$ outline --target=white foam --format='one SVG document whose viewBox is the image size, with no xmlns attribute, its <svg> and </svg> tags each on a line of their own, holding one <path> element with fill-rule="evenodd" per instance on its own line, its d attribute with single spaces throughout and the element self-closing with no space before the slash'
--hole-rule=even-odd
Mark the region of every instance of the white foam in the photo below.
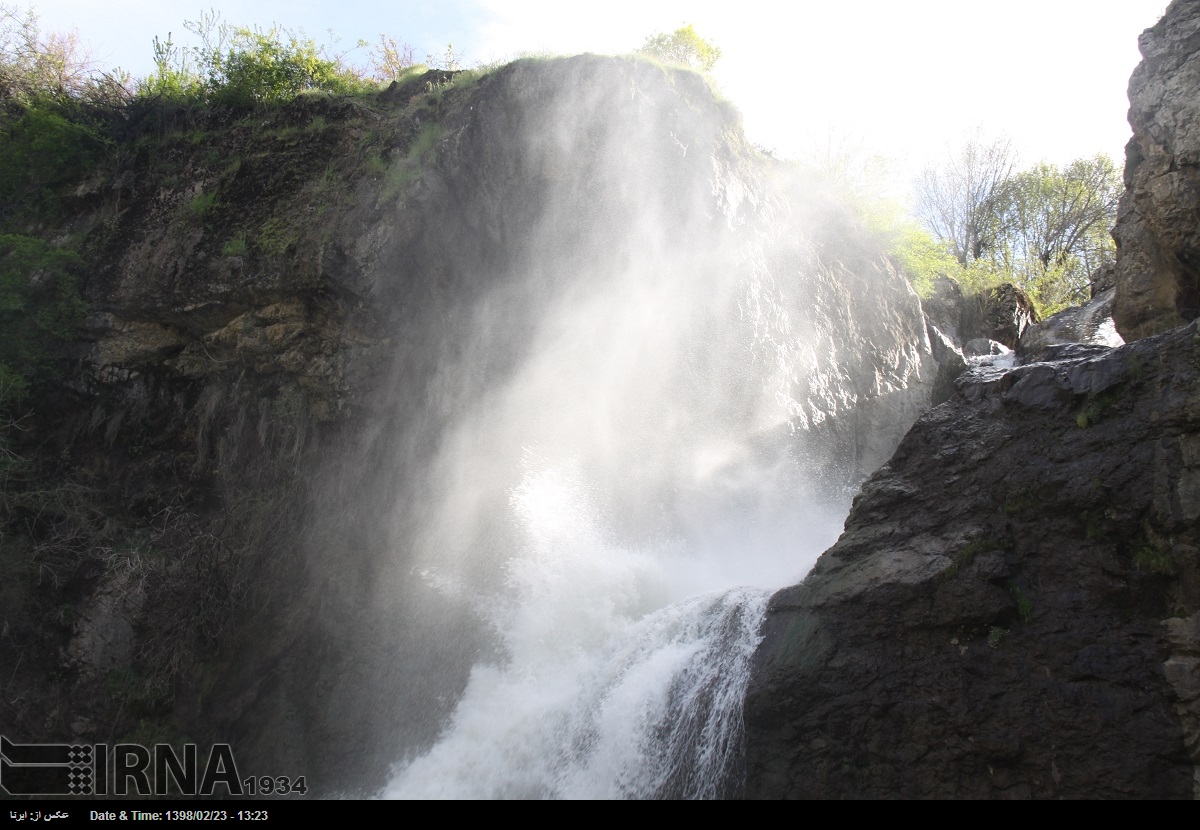
<svg viewBox="0 0 1200 830">
<path fill-rule="evenodd" d="M 505 654 L 500 661 L 476 666 L 448 727 L 430 752 L 398 768 L 382 795 L 391 798 L 599 798 L 669 796 L 711 797 L 722 794 L 729 763 L 740 749 L 741 701 L 769 589 L 739 588 L 693 594 L 696 589 L 724 582 L 734 569 L 711 551 L 697 555 L 675 540 L 638 550 L 606 538 L 598 512 L 576 472 L 568 468 L 530 469 L 509 503 L 524 532 L 525 545 L 507 565 L 505 586 L 491 615 Z M 776 578 L 786 582 L 795 570 L 778 568 Z M 736 549 L 726 559 L 742 559 Z"/>
</svg>

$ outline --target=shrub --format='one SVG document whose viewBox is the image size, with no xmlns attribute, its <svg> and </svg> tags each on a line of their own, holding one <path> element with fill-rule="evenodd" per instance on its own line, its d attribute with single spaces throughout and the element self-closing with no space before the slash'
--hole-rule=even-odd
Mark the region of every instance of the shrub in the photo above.
<svg viewBox="0 0 1200 830">
<path fill-rule="evenodd" d="M 51 100 L 33 103 L 12 121 L 0 122 L 0 211 L 15 211 L 19 205 L 30 204 L 39 207 L 48 207 L 56 203 L 53 188 L 77 177 L 96 162 L 109 142 L 100 135 L 99 131 L 82 121 L 71 117 L 71 113 Z"/>
<path fill-rule="evenodd" d="M 638 52 L 665 62 L 689 67 L 704 72 L 710 72 L 721 54 L 720 49 L 702 38 L 695 32 L 693 26 L 689 24 L 670 34 L 657 34 L 648 38 Z"/>
<path fill-rule="evenodd" d="M 217 198 L 217 192 L 211 192 L 198 194 L 189 200 L 188 207 L 190 213 L 198 219 L 204 219 L 218 203 Z"/>
<path fill-rule="evenodd" d="M 1147 544 L 1140 547 L 1136 552 L 1133 559 L 1134 566 L 1139 573 L 1148 573 L 1166 576 L 1174 576 L 1176 572 L 1176 566 L 1170 551 L 1165 550 L 1154 544 Z"/>
<path fill-rule="evenodd" d="M 0 234 L 0 339 L 0 382 L 11 398 L 30 385 L 46 378 L 48 369 L 63 353 L 65 344 L 74 338 L 76 326 L 82 319 L 88 308 L 80 295 L 73 271 L 79 264 L 79 258 L 74 252 L 54 247 L 39 239 L 15 234 Z"/>
<path fill-rule="evenodd" d="M 353 86 L 333 61 L 321 57 L 314 42 L 273 27 L 265 32 L 257 29 L 238 28 L 234 30 L 231 48 L 212 63 L 209 84 L 215 102 L 235 105 L 247 105 L 287 102 L 303 91 L 351 92 Z"/>
<path fill-rule="evenodd" d="M 245 235 L 241 234 L 226 242 L 222 248 L 222 255 L 227 256 L 241 256 L 245 254 L 247 250 L 247 241 Z"/>
<path fill-rule="evenodd" d="M 319 91 L 344 94 L 360 92 L 373 88 L 373 83 L 301 33 L 275 26 L 268 29 L 236 27 L 220 21 L 219 15 L 214 12 L 201 15 L 200 20 L 184 22 L 185 28 L 199 38 L 199 45 L 176 46 L 170 38 L 165 41 L 154 38 L 156 72 L 138 84 L 138 94 L 185 101 L 205 101 L 236 107 L 247 107 L 285 102 L 306 91 Z"/>
</svg>

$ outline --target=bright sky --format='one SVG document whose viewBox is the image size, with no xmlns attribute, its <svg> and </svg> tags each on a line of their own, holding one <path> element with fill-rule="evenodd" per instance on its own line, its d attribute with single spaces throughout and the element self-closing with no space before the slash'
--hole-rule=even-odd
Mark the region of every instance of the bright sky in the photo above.
<svg viewBox="0 0 1200 830">
<path fill-rule="evenodd" d="M 418 59 L 443 52 L 450 41 L 469 64 L 513 56 L 522 51 L 623 53 L 640 46 L 647 36 L 689 24 L 723 51 L 714 74 L 721 89 L 742 111 L 749 138 L 787 157 L 805 156 L 818 146 L 847 140 L 890 158 L 899 176 L 911 175 L 978 127 L 986 135 L 1005 134 L 1013 140 L 1025 165 L 1041 160 L 1059 163 L 1105 151 L 1120 164 L 1130 131 L 1126 121 L 1128 77 L 1139 59 L 1137 36 L 1160 18 L 1167 0 L 1014 0 L 986 4 L 956 0 L 793 1 L 611 0 L 590 4 L 528 0 L 337 0 L 183 0 L 34 0 L 44 32 L 77 30 L 101 62 L 142 76 L 152 70 L 151 37 L 173 32 L 178 43 L 185 34 L 181 23 L 210 6 L 234 24 L 268 26 L 274 22 L 301 29 L 323 43 L 332 27 L 345 47 L 385 32 L 415 47 Z"/>
</svg>

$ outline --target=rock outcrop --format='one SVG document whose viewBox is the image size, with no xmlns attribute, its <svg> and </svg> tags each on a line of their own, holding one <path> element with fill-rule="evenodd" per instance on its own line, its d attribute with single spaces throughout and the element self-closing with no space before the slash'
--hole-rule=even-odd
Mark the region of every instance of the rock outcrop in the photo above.
<svg viewBox="0 0 1200 830">
<path fill-rule="evenodd" d="M 963 376 L 958 396 L 922 417 L 906 437 L 894 457 L 862 487 L 839 543 L 823 555 L 806 581 L 773 597 L 746 709 L 749 795 L 756 797 L 1190 797 L 1200 756 L 1195 628 L 1200 618 L 1200 384 L 1200 331 L 1196 325 L 1092 356 Z"/>
<path fill-rule="evenodd" d="M 1190 0 L 1174 0 L 1159 23 L 1141 35 L 1138 43 L 1144 58 L 1129 82 L 1129 119 L 1134 134 L 1126 149 L 1125 186 L 1113 235 L 1117 242 L 1116 287 L 1113 315 L 1118 331 L 1127 342 L 1172 328 L 1200 316 L 1200 227 L 1195 218 L 1200 205 L 1200 68 L 1196 58 L 1196 40 L 1200 33 L 1200 6 Z"/>
<path fill-rule="evenodd" d="M 1066 309 L 1030 326 L 1022 335 L 1016 349 L 1023 361 L 1032 362 L 1041 359 L 1051 347 L 1070 344 L 1081 344 L 1105 346 L 1109 347 L 1123 345 L 1124 341 L 1117 332 L 1112 318 L 1115 293 L 1114 270 L 1111 265 L 1100 271 L 1093 283 L 1090 301 L 1081 306 Z"/>
</svg>

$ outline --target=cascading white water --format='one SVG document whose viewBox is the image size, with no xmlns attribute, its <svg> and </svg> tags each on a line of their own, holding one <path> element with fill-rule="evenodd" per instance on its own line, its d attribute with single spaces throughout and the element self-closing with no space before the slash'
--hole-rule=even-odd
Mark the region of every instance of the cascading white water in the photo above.
<svg viewBox="0 0 1200 830">
<path fill-rule="evenodd" d="M 778 290 L 761 262 L 725 274 L 709 271 L 707 285 L 686 269 L 665 261 L 567 286 L 542 311 L 521 367 L 448 430 L 438 462 L 429 475 L 432 493 L 415 575 L 439 593 L 469 605 L 494 633 L 495 650 L 478 661 L 452 715 L 431 750 L 397 763 L 384 797 L 517 798 L 716 797 L 736 792 L 741 736 L 741 702 L 770 591 L 799 581 L 838 534 L 849 493 L 817 493 L 783 428 L 800 410 L 787 394 L 801 371 L 802 338 L 789 329 Z M 731 307 L 741 309 L 739 324 L 720 323 Z M 754 395 L 749 404 L 729 406 L 738 393 Z"/>
<path fill-rule="evenodd" d="M 476 666 L 451 722 L 436 746 L 427 754 L 399 767 L 383 796 L 423 798 L 570 798 L 717 797 L 729 793 L 740 747 L 742 696 L 770 588 L 797 579 L 797 559 L 775 560 L 773 581 L 767 552 L 733 547 L 722 552 L 689 550 L 681 541 L 636 549 L 607 540 L 595 505 L 588 502 L 585 482 L 574 472 L 544 467 L 545 459 L 531 459 L 524 481 L 512 493 L 511 506 L 525 533 L 525 545 L 506 567 L 506 596 L 491 618 L 503 642 L 504 659 Z M 837 533 L 836 515 L 813 516 L 807 540 L 815 556 Z M 746 573 L 757 574 L 762 585 L 734 587 Z"/>
</svg>

